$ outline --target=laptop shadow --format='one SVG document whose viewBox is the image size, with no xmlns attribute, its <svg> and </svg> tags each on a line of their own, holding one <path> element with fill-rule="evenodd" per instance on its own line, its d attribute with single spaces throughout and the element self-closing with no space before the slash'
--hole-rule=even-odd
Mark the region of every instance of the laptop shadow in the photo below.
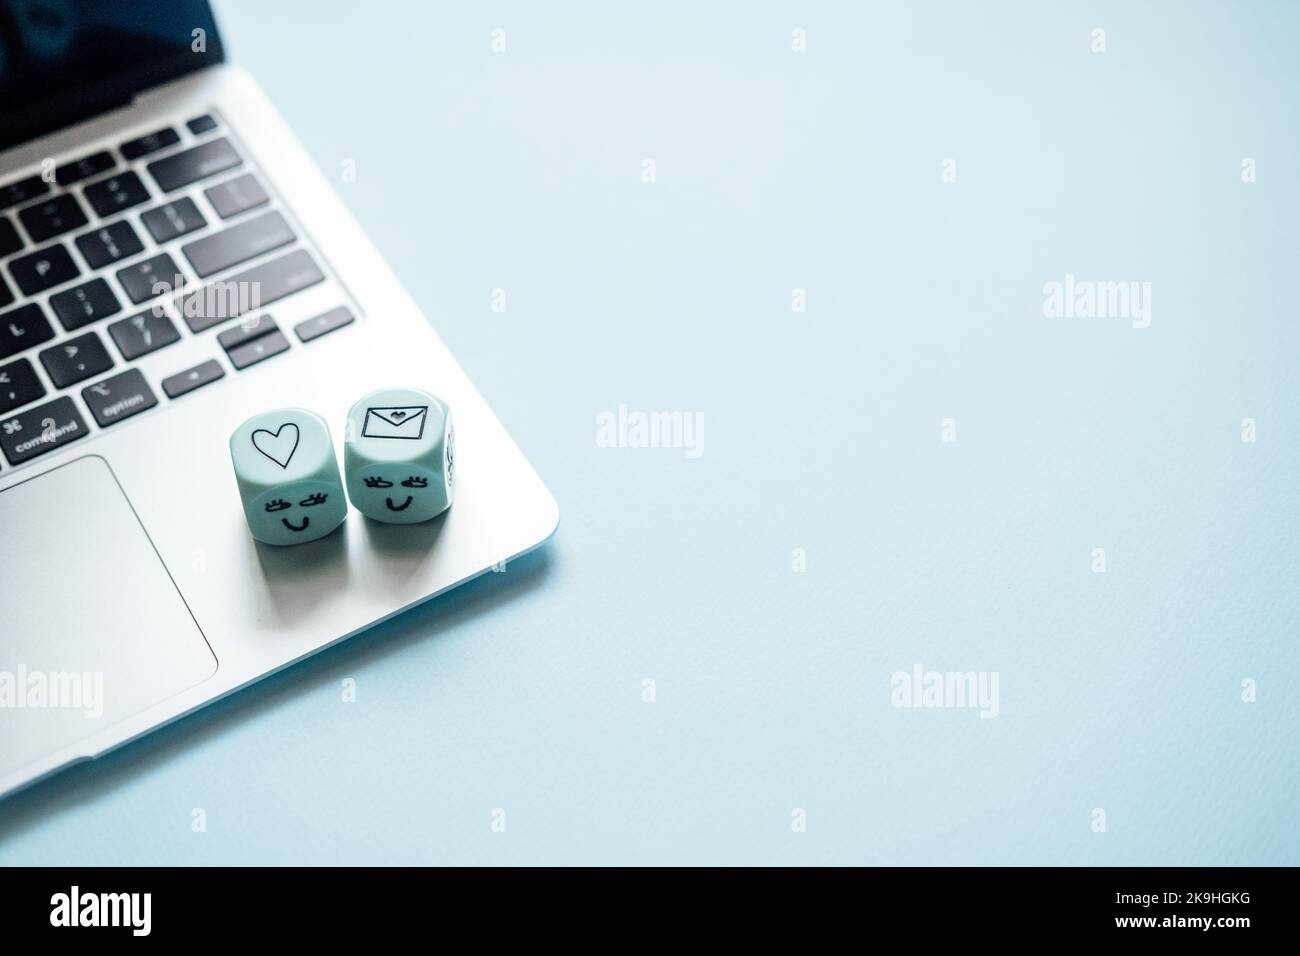
<svg viewBox="0 0 1300 956">
<path fill-rule="evenodd" d="M 399 653 L 417 641 L 437 638 L 441 633 L 543 586 L 550 572 L 552 559 L 548 545 L 509 562 L 507 573 L 487 573 L 355 636 L 361 639 L 346 640 L 94 760 L 77 763 L 0 801 L 0 848 L 20 831 L 47 823 L 101 797 L 104 792 L 127 783 L 172 759 L 183 750 L 218 736 L 301 695 L 315 692 L 329 672 L 351 668 Z"/>
</svg>

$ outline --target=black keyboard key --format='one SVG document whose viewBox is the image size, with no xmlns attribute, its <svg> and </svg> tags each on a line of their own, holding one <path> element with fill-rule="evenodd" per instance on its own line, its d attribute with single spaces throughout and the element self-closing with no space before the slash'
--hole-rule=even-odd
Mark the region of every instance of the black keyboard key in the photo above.
<svg viewBox="0 0 1300 956">
<path fill-rule="evenodd" d="M 217 127 L 217 122 L 211 115 L 205 114 L 188 121 L 186 125 L 190 132 L 194 135 L 201 135 L 210 131 Z"/>
<path fill-rule="evenodd" d="M 54 331 L 41 309 L 36 303 L 31 303 L 11 311 L 0 315 L 0 359 L 6 358 L 50 339 L 54 337 Z"/>
<path fill-rule="evenodd" d="M 59 388 L 64 388 L 101 373 L 113 367 L 114 362 L 96 333 L 90 332 L 43 350 L 39 353 L 41 361 L 55 386 Z"/>
<path fill-rule="evenodd" d="M 348 307 L 342 306 L 299 323 L 295 327 L 295 331 L 300 340 L 305 343 L 336 330 L 351 324 L 355 319 Z"/>
<path fill-rule="evenodd" d="M 0 259 L 22 250 L 24 243 L 17 230 L 8 217 L 0 217 Z"/>
<path fill-rule="evenodd" d="M 166 158 L 150 163 L 147 168 L 163 192 L 170 192 L 239 165 L 242 161 L 227 139 L 220 138 L 189 149 Z"/>
<path fill-rule="evenodd" d="M 252 174 L 247 174 L 206 189 L 205 195 L 221 218 L 228 219 L 240 213 L 267 203 L 270 199 L 262 186 Z"/>
<path fill-rule="evenodd" d="M 110 324 L 108 331 L 119 351 L 128 362 L 179 341 L 180 335 L 172 321 L 160 311 L 149 310 Z"/>
<path fill-rule="evenodd" d="M 108 151 L 101 151 L 58 166 L 55 172 L 56 181 L 61 185 L 67 186 L 99 174 L 116 166 L 116 161 Z"/>
<path fill-rule="evenodd" d="M 1 275 L 0 277 L 0 308 L 7 307 L 16 299 Z"/>
<path fill-rule="evenodd" d="M 117 272 L 117 277 L 133 303 L 138 304 L 162 294 L 174 291 L 185 282 L 175 262 L 170 255 L 164 253 L 131 265 Z"/>
<path fill-rule="evenodd" d="M 47 241 L 71 230 L 86 225 L 89 221 L 74 195 L 70 194 L 63 194 L 50 199 L 25 208 L 19 212 L 19 218 L 32 240 L 38 243 Z"/>
<path fill-rule="evenodd" d="M 227 319 L 235 318 L 323 281 L 324 276 L 308 253 L 301 249 L 207 286 L 184 297 L 181 303 L 182 314 L 193 333 L 201 332 Z"/>
<path fill-rule="evenodd" d="M 219 333 L 218 340 L 223 349 L 230 351 L 254 339 L 278 330 L 276 325 L 269 315 L 264 314 L 253 319 L 247 319 Z"/>
<path fill-rule="evenodd" d="M 25 179 L 9 183 L 0 188 L 0 211 L 23 203 L 47 193 L 50 189 L 50 185 L 41 176 L 37 175 Z"/>
<path fill-rule="evenodd" d="M 38 243 L 47 241 L 74 229 L 87 225 L 89 221 L 75 196 L 67 193 L 25 208 L 19 212 L 19 218 L 33 241 Z"/>
<path fill-rule="evenodd" d="M 124 157 L 128 160 L 135 160 L 143 156 L 162 150 L 179 142 L 179 136 L 174 129 L 167 127 L 145 135 L 122 144 L 120 149 Z"/>
<path fill-rule="evenodd" d="M 219 380 L 224 377 L 225 372 L 216 360 L 209 360 L 201 364 L 163 380 L 162 387 L 168 397 L 174 399 L 203 386 Z"/>
<path fill-rule="evenodd" d="M 80 273 L 66 248 L 60 243 L 14 259 L 9 264 L 10 271 L 20 290 L 27 296 L 34 295 L 76 278 Z"/>
<path fill-rule="evenodd" d="M 26 359 L 20 359 L 10 364 L 0 367 L 0 415 L 45 396 L 46 392 L 30 362 Z"/>
<path fill-rule="evenodd" d="M 138 369 L 130 369 L 83 389 L 81 394 L 97 423 L 105 428 L 157 405 L 157 398 Z"/>
<path fill-rule="evenodd" d="M 106 281 L 99 277 L 88 282 L 53 295 L 49 298 L 49 305 L 66 330 L 72 331 L 117 313 L 122 307 Z"/>
<path fill-rule="evenodd" d="M 77 237 L 75 241 L 78 248 L 92 269 L 98 269 L 142 252 L 144 247 L 132 226 L 125 220 L 120 220 Z"/>
<path fill-rule="evenodd" d="M 265 335 L 229 351 L 228 356 L 232 364 L 237 370 L 241 370 L 289 349 L 289 342 L 281 332 L 276 331 L 268 335 Z"/>
<path fill-rule="evenodd" d="M 190 198 L 181 198 L 141 214 L 141 220 L 157 243 L 162 244 L 201 228 L 206 225 L 206 221 Z"/>
<path fill-rule="evenodd" d="M 149 192 L 137 175 L 131 171 L 126 171 L 86 186 L 84 190 L 85 197 L 100 217 L 106 218 L 124 210 L 149 201 L 150 197 Z"/>
<path fill-rule="evenodd" d="M 182 250 L 200 277 L 206 277 L 293 242 L 297 237 L 279 211 L 272 211 L 183 246 Z"/>
<path fill-rule="evenodd" d="M 70 397 L 63 396 L 0 422 L 0 447 L 11 464 L 17 465 L 66 445 L 88 434 L 88 428 Z"/>
</svg>

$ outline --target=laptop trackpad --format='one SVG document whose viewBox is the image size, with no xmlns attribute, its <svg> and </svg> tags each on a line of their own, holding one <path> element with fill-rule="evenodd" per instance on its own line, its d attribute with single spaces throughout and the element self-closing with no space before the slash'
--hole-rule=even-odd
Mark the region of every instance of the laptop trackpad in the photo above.
<svg viewBox="0 0 1300 956">
<path fill-rule="evenodd" d="M 89 455 L 0 492 L 0 691 L 0 776 L 99 732 L 211 676 L 218 666 L 213 654 L 104 458 Z"/>
</svg>

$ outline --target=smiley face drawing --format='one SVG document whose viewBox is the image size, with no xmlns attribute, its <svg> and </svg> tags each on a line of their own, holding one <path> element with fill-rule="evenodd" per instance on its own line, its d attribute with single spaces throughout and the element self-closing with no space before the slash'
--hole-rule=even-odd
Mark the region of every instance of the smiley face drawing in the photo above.
<svg viewBox="0 0 1300 956">
<path fill-rule="evenodd" d="M 304 509 L 326 504 L 329 497 L 328 493 L 322 492 L 313 492 L 298 502 L 298 506 Z M 264 511 L 268 513 L 275 513 L 284 511 L 293 507 L 293 503 L 277 496 L 264 504 Z M 280 520 L 284 527 L 293 532 L 298 533 L 306 531 L 310 525 L 310 516 L 302 515 L 300 524 L 296 524 L 287 516 L 283 516 Z"/>
<path fill-rule="evenodd" d="M 256 526 L 255 538 L 268 544 L 287 545 L 303 543 L 315 540 L 334 530 L 346 517 L 348 505 L 341 488 L 330 483 L 310 478 L 270 488 L 248 505 L 250 527 Z"/>
<path fill-rule="evenodd" d="M 395 502 L 394 497 L 388 494 L 384 498 L 385 507 L 391 512 L 401 512 L 409 508 L 415 499 L 414 493 L 410 493 L 400 499 L 400 504 Z M 393 487 L 393 482 L 377 475 L 363 478 L 365 487 L 372 489 L 387 489 Z M 401 481 L 401 487 L 408 489 L 424 489 L 428 487 L 429 482 L 426 477 L 416 476 L 409 476 Z"/>
</svg>

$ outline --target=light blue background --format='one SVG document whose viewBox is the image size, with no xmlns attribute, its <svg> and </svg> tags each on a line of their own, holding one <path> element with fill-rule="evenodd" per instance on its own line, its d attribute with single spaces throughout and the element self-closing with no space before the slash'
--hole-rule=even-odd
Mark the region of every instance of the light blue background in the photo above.
<svg viewBox="0 0 1300 956">
<path fill-rule="evenodd" d="M 229 0 L 217 8 L 234 60 L 255 73 L 331 179 L 353 157 L 358 180 L 338 188 L 556 494 L 564 519 L 548 549 L 116 754 L 0 804 L 0 861 L 7 863 L 873 863 L 1300 864 L 1297 677 L 1300 668 L 1296 248 L 1300 220 L 1296 3 L 460 4 Z M 999 671 L 1001 716 L 891 708 L 889 675 L 920 662 L 930 669 Z M 1044 318 L 1041 286 L 1065 277 L 1152 282 L 1152 325 Z M 704 413 L 704 455 L 596 447 L 595 416 L 619 406 Z M 1091 548 L 1106 548 L 1108 572 L 1090 573 Z M 1241 183 L 1241 158 L 1257 159 L 1258 183 Z M 958 183 L 939 181 L 943 158 L 957 159 Z M 1258 420 L 1258 443 L 1239 440 L 1244 417 Z M 656 159 L 658 183 L 640 182 L 642 158 Z M 1107 29 L 1107 53 L 1089 52 L 1095 26 Z M 193 807 L 207 811 L 208 833 L 190 832 Z M 807 289 L 808 313 L 791 313 L 794 287 Z M 793 28 L 807 29 L 807 53 L 790 52 Z M 657 681 L 657 704 L 641 703 L 642 678 Z M 1090 832 L 1092 808 L 1106 809 L 1107 833 Z M 352 677 L 360 699 L 341 704 L 340 681 Z M 939 441 L 945 417 L 957 419 L 958 442 Z M 791 573 L 793 548 L 807 549 L 807 573 Z M 1245 677 L 1258 681 L 1258 703 L 1240 701 Z M 506 289 L 508 313 L 490 311 L 495 287 Z M 791 832 L 794 807 L 807 810 L 807 833 Z M 508 832 L 490 832 L 496 807 L 507 810 Z M 506 30 L 506 53 L 489 52 L 496 27 Z"/>
</svg>

